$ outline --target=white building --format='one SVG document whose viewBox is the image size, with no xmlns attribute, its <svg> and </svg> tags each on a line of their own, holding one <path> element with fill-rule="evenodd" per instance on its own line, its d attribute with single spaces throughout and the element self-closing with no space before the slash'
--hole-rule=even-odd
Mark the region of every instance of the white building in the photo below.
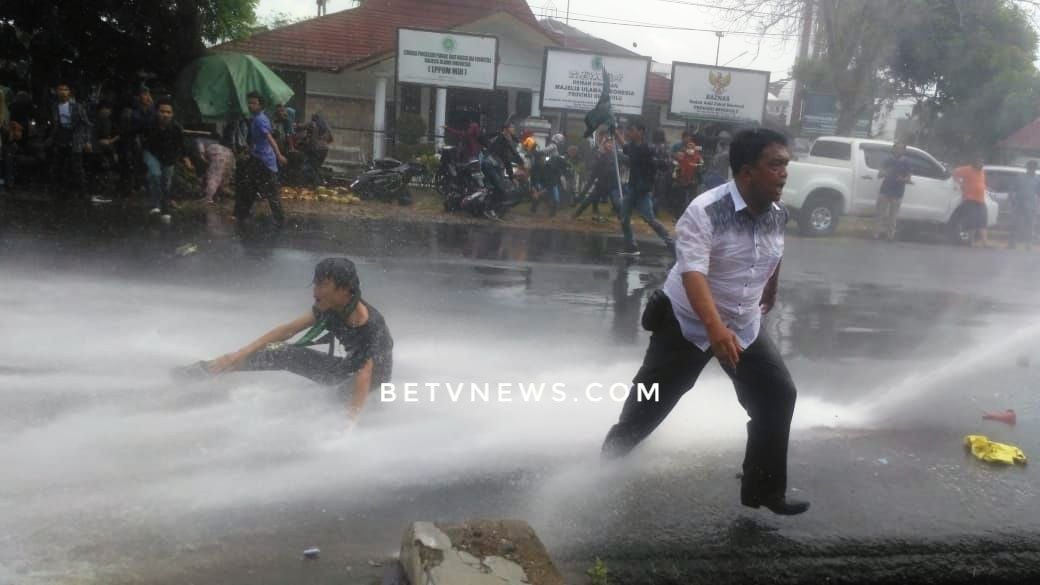
<svg viewBox="0 0 1040 585">
<path fill-rule="evenodd" d="M 396 132 L 395 124 L 404 114 L 417 114 L 425 122 L 428 138 L 442 137 L 441 124 L 460 129 L 475 121 L 486 129 L 494 129 L 510 117 L 546 117 L 555 130 L 564 125 L 562 113 L 542 112 L 539 107 L 545 47 L 563 47 L 608 54 L 635 54 L 554 20 L 537 21 L 525 0 L 363 0 L 358 7 L 318 17 L 219 46 L 215 50 L 252 54 L 277 72 L 297 92 L 290 104 L 301 118 L 318 111 L 330 122 L 339 145 L 360 146 L 365 156 L 382 156 Z M 395 82 L 397 28 L 410 28 L 486 35 L 498 37 L 497 90 L 491 91 L 439 88 Z M 649 122 L 662 119 L 670 96 L 670 82 L 661 75 L 650 74 L 644 115 Z M 567 127 L 581 126 L 581 116 L 567 116 Z"/>
</svg>

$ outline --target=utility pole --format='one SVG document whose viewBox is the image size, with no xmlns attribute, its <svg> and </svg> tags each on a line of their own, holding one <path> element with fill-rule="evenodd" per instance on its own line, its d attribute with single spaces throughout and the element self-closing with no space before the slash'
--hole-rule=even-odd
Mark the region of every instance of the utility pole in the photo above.
<svg viewBox="0 0 1040 585">
<path fill-rule="evenodd" d="M 808 59 L 813 26 L 813 0 L 804 0 L 802 29 L 799 39 L 799 52 L 796 65 L 802 65 Z M 796 79 L 792 97 L 791 118 L 791 125 L 800 131 L 803 111 L 804 91 L 803 83 Z"/>
<path fill-rule="evenodd" d="M 570 5 L 570 0 L 567 0 L 566 6 L 565 23 L 569 25 Z"/>
<path fill-rule="evenodd" d="M 716 53 L 715 66 L 718 66 L 721 46 L 721 41 L 725 33 L 721 31 L 716 31 L 715 34 L 717 37 L 717 49 Z"/>
</svg>

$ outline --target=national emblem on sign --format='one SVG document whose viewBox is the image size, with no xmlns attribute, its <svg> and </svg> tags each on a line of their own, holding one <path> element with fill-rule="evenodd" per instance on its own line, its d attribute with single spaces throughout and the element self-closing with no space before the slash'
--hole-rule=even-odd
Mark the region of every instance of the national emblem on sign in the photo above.
<svg viewBox="0 0 1040 585">
<path fill-rule="evenodd" d="M 710 71 L 708 74 L 709 83 L 713 86 L 715 95 L 724 95 L 726 88 L 731 84 L 731 74 L 718 71 Z"/>
</svg>

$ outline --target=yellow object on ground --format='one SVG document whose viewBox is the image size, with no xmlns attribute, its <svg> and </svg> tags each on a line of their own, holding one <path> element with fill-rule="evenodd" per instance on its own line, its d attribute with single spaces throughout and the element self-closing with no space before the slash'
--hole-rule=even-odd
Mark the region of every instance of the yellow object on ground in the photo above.
<svg viewBox="0 0 1040 585">
<path fill-rule="evenodd" d="M 967 446 L 975 457 L 983 461 L 1010 465 L 1019 464 L 1026 465 L 1027 458 L 1020 448 L 1011 445 L 990 441 L 987 437 L 979 435 L 969 435 L 964 438 Z"/>
</svg>

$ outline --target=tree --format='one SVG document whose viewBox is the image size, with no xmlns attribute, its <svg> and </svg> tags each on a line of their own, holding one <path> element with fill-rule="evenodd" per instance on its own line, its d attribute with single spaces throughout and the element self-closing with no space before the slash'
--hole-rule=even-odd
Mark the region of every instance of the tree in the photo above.
<svg viewBox="0 0 1040 585">
<path fill-rule="evenodd" d="M 900 96 L 915 99 L 921 131 L 917 139 L 937 150 L 965 155 L 984 153 L 998 141 L 1035 118 L 1040 90 L 1040 78 L 1033 63 L 1036 56 L 1037 35 L 1030 25 L 1027 13 L 1014 3 L 997 1 L 982 3 L 953 0 L 920 0 L 919 7 L 900 25 L 897 46 L 888 70 Z"/>
<path fill-rule="evenodd" d="M 1034 117 L 1038 94 L 1038 76 L 1033 63 L 1037 38 L 1032 28 L 1040 2 L 1017 0 L 722 0 L 722 6 L 742 11 L 738 24 L 751 25 L 760 31 L 798 35 L 807 3 L 814 7 L 816 47 L 813 57 L 796 64 L 792 75 L 812 90 L 835 93 L 839 102 L 838 133 L 848 133 L 858 117 L 884 102 L 907 97 L 915 99 L 923 128 L 920 138 L 961 151 L 970 145 L 984 149 Z"/>
<path fill-rule="evenodd" d="M 844 134 L 851 131 L 857 119 L 866 113 L 873 113 L 877 100 L 889 97 L 884 77 L 881 72 L 892 54 L 894 42 L 892 19 L 899 20 L 913 5 L 902 0 L 849 1 L 833 0 L 818 0 L 818 30 L 821 35 L 823 50 L 818 58 L 805 64 L 804 68 L 816 68 L 816 78 L 810 86 L 816 89 L 829 89 L 837 95 L 839 110 L 837 125 L 838 132 Z"/>
<path fill-rule="evenodd" d="M 151 72 L 163 79 L 171 79 L 181 67 L 204 52 L 206 43 L 214 43 L 239 37 L 248 33 L 255 19 L 255 10 L 258 0 L 79 0 L 72 2 L 61 0 L 0 0 L 0 32 L 7 40 L 16 39 L 17 54 L 6 57 L 28 63 L 32 84 L 37 90 L 64 78 L 74 83 L 130 80 L 140 71 Z"/>
<path fill-rule="evenodd" d="M 901 0 L 722 0 L 721 5 L 741 12 L 736 25 L 752 26 L 764 34 L 778 32 L 793 36 L 800 34 L 807 3 L 813 7 L 818 50 L 814 56 L 797 63 L 791 75 L 810 90 L 836 94 L 839 110 L 837 133 L 846 135 L 864 113 L 873 112 L 879 99 L 887 97 L 888 84 L 881 73 L 893 53 L 895 33 L 892 23 L 898 21 L 906 11 L 911 9 L 912 3 Z"/>
</svg>

